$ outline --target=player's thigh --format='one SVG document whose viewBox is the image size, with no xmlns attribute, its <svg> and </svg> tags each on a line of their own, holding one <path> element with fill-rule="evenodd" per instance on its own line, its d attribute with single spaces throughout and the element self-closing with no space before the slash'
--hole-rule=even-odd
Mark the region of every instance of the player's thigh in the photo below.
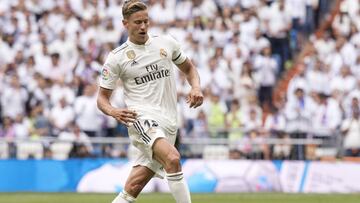
<svg viewBox="0 0 360 203">
<path fill-rule="evenodd" d="M 169 162 L 175 161 L 179 161 L 180 159 L 180 155 L 176 148 L 170 143 L 169 143 L 167 139 L 163 138 L 158 138 L 154 143 L 152 149 L 153 147 L 153 153 L 154 159 L 161 163 L 164 167 L 165 166 L 169 164 Z"/>
</svg>

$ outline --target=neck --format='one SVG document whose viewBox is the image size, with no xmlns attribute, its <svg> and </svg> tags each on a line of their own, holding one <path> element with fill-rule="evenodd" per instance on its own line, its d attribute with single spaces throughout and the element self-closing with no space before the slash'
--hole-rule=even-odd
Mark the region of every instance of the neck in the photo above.
<svg viewBox="0 0 360 203">
<path fill-rule="evenodd" d="M 139 41 L 133 38 L 130 38 L 129 36 L 129 41 L 137 45 L 144 45 L 149 38 L 149 36 L 147 35 L 144 41 Z"/>
</svg>

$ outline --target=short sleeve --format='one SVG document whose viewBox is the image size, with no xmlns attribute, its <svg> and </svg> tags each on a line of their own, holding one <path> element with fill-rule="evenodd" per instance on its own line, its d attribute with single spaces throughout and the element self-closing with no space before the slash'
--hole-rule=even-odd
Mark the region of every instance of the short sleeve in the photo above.
<svg viewBox="0 0 360 203">
<path fill-rule="evenodd" d="M 100 78 L 100 87 L 102 87 L 108 89 L 112 89 L 112 90 L 116 88 L 116 84 L 118 79 L 119 79 L 119 73 L 120 69 L 114 54 L 111 52 L 110 52 L 102 68 Z"/>
<path fill-rule="evenodd" d="M 181 47 L 180 45 L 173 37 L 169 36 L 170 40 L 172 44 L 173 49 L 172 52 L 172 61 L 176 64 L 178 65 L 183 63 L 186 59 L 187 58 L 185 54 L 181 49 Z"/>
</svg>

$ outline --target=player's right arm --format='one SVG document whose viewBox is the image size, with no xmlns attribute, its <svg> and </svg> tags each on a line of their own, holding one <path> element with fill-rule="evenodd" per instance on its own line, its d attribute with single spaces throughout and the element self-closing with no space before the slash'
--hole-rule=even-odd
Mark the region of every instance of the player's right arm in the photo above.
<svg viewBox="0 0 360 203">
<path fill-rule="evenodd" d="M 116 108 L 111 105 L 110 100 L 113 90 L 100 87 L 97 100 L 97 105 L 100 110 L 107 115 L 114 117 L 117 121 L 129 127 L 130 123 L 131 123 L 135 122 L 136 118 L 136 112 L 125 108 Z"/>
<path fill-rule="evenodd" d="M 127 126 L 134 122 L 136 118 L 136 112 L 132 111 L 125 108 L 116 108 L 110 104 L 110 99 L 113 91 L 116 87 L 116 83 L 120 76 L 120 71 L 121 73 L 120 67 L 117 62 L 117 59 L 114 53 L 110 52 L 108 56 L 101 72 L 100 82 L 100 86 L 97 101 L 97 105 L 100 110 L 107 115 L 114 117 L 117 121 Z"/>
</svg>

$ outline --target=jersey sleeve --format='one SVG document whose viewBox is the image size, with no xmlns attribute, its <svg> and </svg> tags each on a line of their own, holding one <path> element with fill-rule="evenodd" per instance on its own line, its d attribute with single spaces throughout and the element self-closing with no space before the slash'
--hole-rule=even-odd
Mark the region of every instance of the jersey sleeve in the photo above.
<svg viewBox="0 0 360 203">
<path fill-rule="evenodd" d="M 187 57 L 181 48 L 180 43 L 173 38 L 174 37 L 169 36 L 170 40 L 170 41 L 172 44 L 173 49 L 172 52 L 172 61 L 177 65 L 181 64 L 185 61 Z"/>
<path fill-rule="evenodd" d="M 100 82 L 100 87 L 101 87 L 112 90 L 116 88 L 116 84 L 118 79 L 119 79 L 119 74 L 120 68 L 115 57 L 115 54 L 111 52 L 110 52 L 103 66 L 101 71 Z"/>
</svg>

